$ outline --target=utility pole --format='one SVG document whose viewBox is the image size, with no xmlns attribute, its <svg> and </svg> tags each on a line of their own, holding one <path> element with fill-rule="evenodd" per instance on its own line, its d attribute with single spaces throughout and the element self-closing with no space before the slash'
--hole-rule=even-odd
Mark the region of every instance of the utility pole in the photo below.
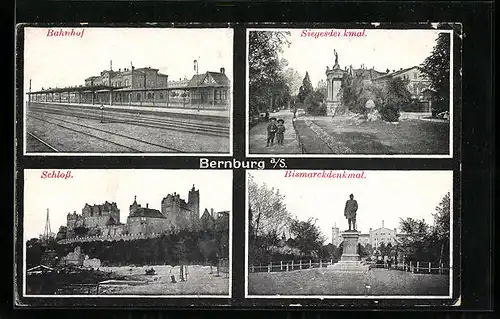
<svg viewBox="0 0 500 319">
<path fill-rule="evenodd" d="M 50 237 L 51 231 L 50 222 L 49 213 L 49 209 L 47 209 L 46 221 L 45 226 L 43 237 L 42 236 L 43 241 L 48 242 L 48 241 Z"/>
<path fill-rule="evenodd" d="M 199 88 L 199 80 L 198 73 L 199 71 L 198 60 L 194 60 L 194 68 L 196 72 L 196 82 L 197 88 L 199 91 L 199 98 L 197 102 L 197 110 L 199 113 L 200 109 L 200 104 L 202 97 L 202 93 L 200 89 Z M 198 59 L 200 58 L 199 56 Z"/>
</svg>

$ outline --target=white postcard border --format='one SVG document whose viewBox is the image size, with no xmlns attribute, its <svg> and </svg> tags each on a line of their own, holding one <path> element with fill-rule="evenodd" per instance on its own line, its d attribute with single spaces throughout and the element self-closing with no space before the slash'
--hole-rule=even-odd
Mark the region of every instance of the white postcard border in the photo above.
<svg viewBox="0 0 500 319">
<path fill-rule="evenodd" d="M 229 108 L 229 119 L 230 123 L 229 128 L 229 153 L 112 153 L 84 152 L 80 153 L 74 152 L 58 152 L 54 153 L 38 152 L 27 152 L 27 137 L 26 124 L 27 114 L 26 110 L 27 106 L 26 96 L 29 92 L 24 92 L 24 88 L 22 88 L 23 94 L 21 98 L 16 92 L 15 94 L 17 102 L 21 102 L 23 106 L 23 156 L 81 156 L 85 157 L 92 156 L 118 156 L 147 157 L 155 156 L 170 157 L 180 156 L 193 157 L 207 156 L 218 157 L 232 157 L 234 153 L 233 146 L 233 128 L 234 122 L 233 118 L 234 114 L 234 71 L 233 69 L 230 87 L 231 91 L 231 96 Z M 232 43 L 234 44 L 234 28 L 230 27 L 224 28 L 221 27 L 217 28 L 207 28 L 213 30 L 231 30 Z M 208 29 L 200 27 L 196 28 L 171 27 L 153 28 L 154 29 L 182 29 L 186 30 L 201 29 Z M 233 60 L 229 61 L 232 67 L 234 64 L 234 45 L 232 45 L 231 49 L 233 53 Z M 127 29 L 132 27 L 114 27 L 110 26 L 106 28 L 119 29 Z M 93 27 L 86 26 L 86 28 L 101 28 L 99 27 Z M 51 28 L 48 26 L 44 26 L 44 28 Z M 24 50 L 23 52 L 23 62 L 24 60 Z M 17 75 L 15 81 L 17 84 Z M 16 36 L 18 34 L 16 28 Z M 22 76 L 24 79 L 24 74 Z"/>
<path fill-rule="evenodd" d="M 249 175 L 253 170 L 246 170 L 245 179 L 246 186 L 245 195 L 245 272 L 244 270 L 245 277 L 244 281 L 245 285 L 244 290 L 244 298 L 253 299 L 317 299 L 321 300 L 328 299 L 429 299 L 433 299 L 437 300 L 442 299 L 453 299 L 453 275 L 455 271 L 453 263 L 453 247 L 454 235 L 453 237 L 454 219 L 453 215 L 454 211 L 454 198 L 453 189 L 450 195 L 450 238 L 449 243 L 450 252 L 449 256 L 450 260 L 449 281 L 449 294 L 446 296 L 410 295 L 374 295 L 370 296 L 354 295 L 250 295 L 248 292 L 249 262 L 248 258 L 249 222 L 249 214 L 248 185 Z M 452 173 L 452 181 L 455 174 L 455 172 L 451 170 L 441 170 Z M 397 172 L 413 172 L 409 170 L 401 170 Z M 312 169 L 304 169 L 303 171 L 317 171 Z M 379 172 L 385 170 L 370 170 Z"/>
<path fill-rule="evenodd" d="M 133 298 L 142 299 L 146 298 L 161 299 L 195 298 L 216 299 L 232 299 L 232 283 L 233 275 L 232 271 L 233 267 L 232 251 L 233 247 L 233 217 L 234 213 L 233 210 L 234 198 L 232 195 L 232 199 L 229 205 L 231 208 L 231 212 L 229 218 L 229 234 L 228 238 L 229 242 L 229 276 L 228 295 L 148 295 L 70 295 L 26 295 L 26 276 L 27 278 L 26 269 L 26 239 L 24 238 L 24 234 L 20 236 L 22 240 L 23 257 L 22 261 L 23 265 L 22 284 L 22 297 L 25 298 L 72 298 L 99 299 L 103 298 L 108 299 L 114 299 Z M 16 284 L 17 280 L 14 281 L 14 290 L 17 296 L 19 292 Z M 232 174 L 231 180 L 231 184 L 234 185 L 234 174 Z M 14 257 L 17 255 L 14 250 Z M 194 169 L 184 169 L 187 170 L 196 170 Z M 31 169 L 23 169 L 25 171 Z M 15 277 L 19 277 L 18 273 Z M 18 224 L 16 228 L 20 226 Z"/>
<path fill-rule="evenodd" d="M 440 32 L 450 34 L 450 108 L 449 153 L 445 155 L 431 154 L 426 155 L 422 154 L 396 154 L 392 155 L 386 154 L 302 154 L 270 154 L 250 153 L 249 138 L 250 131 L 249 122 L 249 34 L 252 31 L 287 31 L 305 28 L 291 26 L 288 28 L 246 28 L 246 39 L 245 60 L 246 64 L 245 87 L 246 92 L 245 97 L 245 108 L 246 112 L 245 129 L 245 156 L 251 158 L 273 158 L 277 157 L 286 158 L 424 158 L 428 159 L 435 158 L 453 159 L 453 144 L 454 112 L 453 93 L 454 55 L 453 57 L 454 50 L 453 49 L 454 45 L 453 30 L 440 30 Z M 402 31 L 413 30 L 420 30 L 424 31 L 430 29 L 369 29 L 372 30 Z M 314 26 L 314 29 L 325 29 L 318 26 Z"/>
</svg>

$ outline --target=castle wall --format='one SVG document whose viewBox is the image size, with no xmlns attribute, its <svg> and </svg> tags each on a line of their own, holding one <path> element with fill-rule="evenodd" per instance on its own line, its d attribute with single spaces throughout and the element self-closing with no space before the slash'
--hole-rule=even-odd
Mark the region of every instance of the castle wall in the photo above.
<svg viewBox="0 0 500 319">
<path fill-rule="evenodd" d="M 102 236 L 116 236 L 120 235 L 125 234 L 127 230 L 127 226 L 122 224 L 120 225 L 114 225 L 106 226 L 106 227 L 102 229 Z"/>
<path fill-rule="evenodd" d="M 110 216 L 109 215 L 107 216 L 103 216 L 85 217 L 84 219 L 84 223 L 85 227 L 90 228 L 105 228 Z"/>
<path fill-rule="evenodd" d="M 127 220 L 127 229 L 129 234 L 144 234 L 157 233 L 161 233 L 168 229 L 169 229 L 169 221 L 165 218 L 141 217 L 129 217 Z"/>
</svg>

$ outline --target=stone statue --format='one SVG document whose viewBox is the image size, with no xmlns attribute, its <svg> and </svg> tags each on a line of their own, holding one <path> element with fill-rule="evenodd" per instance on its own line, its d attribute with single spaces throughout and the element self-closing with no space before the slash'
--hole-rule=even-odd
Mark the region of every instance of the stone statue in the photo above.
<svg viewBox="0 0 500 319">
<path fill-rule="evenodd" d="M 338 65 L 338 55 L 336 51 L 337 50 L 334 50 L 335 60 L 335 64 L 333 65 Z"/>
<path fill-rule="evenodd" d="M 352 230 L 356 231 L 356 213 L 358 209 L 358 204 L 356 200 L 354 200 L 354 195 L 350 193 L 350 199 L 346 201 L 344 213 L 345 216 L 348 220 L 349 231 L 351 231 L 351 224 L 352 226 Z"/>
</svg>

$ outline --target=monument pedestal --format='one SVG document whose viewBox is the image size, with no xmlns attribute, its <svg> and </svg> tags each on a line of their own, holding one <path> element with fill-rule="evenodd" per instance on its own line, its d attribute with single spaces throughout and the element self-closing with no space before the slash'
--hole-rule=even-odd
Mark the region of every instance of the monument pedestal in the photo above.
<svg viewBox="0 0 500 319">
<path fill-rule="evenodd" d="M 337 61 L 332 70 L 327 67 L 326 73 L 327 77 L 327 94 L 326 99 L 327 111 L 327 115 L 334 116 L 336 110 L 341 104 L 341 82 L 344 75 L 344 71 L 340 67 Z"/>
<path fill-rule="evenodd" d="M 327 115 L 330 116 L 335 116 L 336 114 L 336 110 L 341 106 L 341 102 L 335 101 L 328 101 L 327 99 L 326 103 L 327 109 Z"/>
<path fill-rule="evenodd" d="M 343 253 L 339 262 L 329 266 L 326 268 L 334 271 L 345 272 L 365 272 L 369 270 L 369 266 L 362 263 L 358 252 L 359 232 L 355 231 L 346 231 L 342 233 L 343 243 Z"/>
</svg>

